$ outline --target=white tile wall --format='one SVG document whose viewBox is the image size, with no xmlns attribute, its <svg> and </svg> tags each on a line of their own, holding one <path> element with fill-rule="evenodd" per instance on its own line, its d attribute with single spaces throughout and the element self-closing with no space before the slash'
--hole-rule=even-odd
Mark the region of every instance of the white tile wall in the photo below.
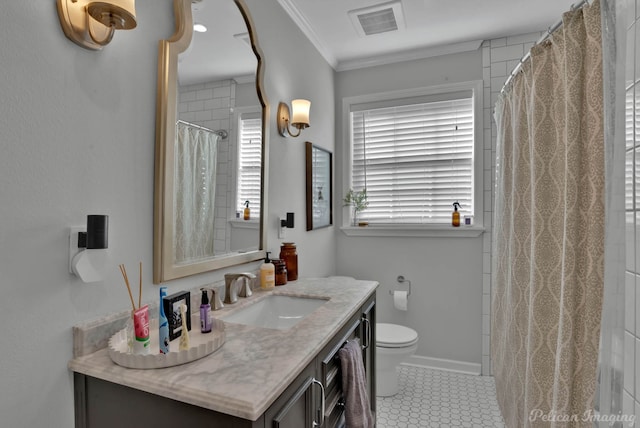
<svg viewBox="0 0 640 428">
<path fill-rule="evenodd" d="M 542 35 L 542 32 L 537 32 L 485 41 L 482 46 L 484 91 L 484 125 L 485 147 L 484 154 L 485 158 L 484 203 L 484 223 L 485 231 L 483 239 L 483 326 L 482 375 L 491 375 L 490 348 L 490 321 L 491 281 L 491 253 L 492 249 L 491 234 L 493 215 L 492 209 L 494 200 L 495 172 L 496 127 L 493 118 L 494 105 L 500 91 L 508 76 L 524 55 Z"/>
<path fill-rule="evenodd" d="M 637 156 L 640 145 L 640 105 L 639 101 L 640 87 L 633 84 L 640 76 L 640 27 L 638 23 L 638 12 L 631 11 L 636 17 L 629 29 L 627 35 L 627 54 L 626 81 L 630 83 L 627 94 L 627 100 L 636 100 L 627 104 L 627 127 L 625 182 L 626 234 L 625 313 L 624 366 L 624 373 L 623 414 L 635 414 L 637 419 L 640 415 L 640 346 L 640 293 L 638 289 L 640 285 L 640 264 L 637 259 L 640 249 L 640 238 L 637 233 L 640 229 L 640 160 Z M 635 10 L 640 10 L 638 6 L 640 1 L 636 1 Z"/>
<path fill-rule="evenodd" d="M 190 85 L 180 87 L 179 92 L 178 116 L 182 120 L 215 130 L 223 129 L 233 136 L 233 123 L 231 110 L 235 105 L 235 98 L 236 82 L 232 80 L 221 81 Z M 230 138 L 218 143 L 218 156 L 216 180 L 215 225 L 214 252 L 229 252 L 231 248 L 231 232 L 228 220 L 230 212 L 233 212 L 235 203 L 234 199 L 235 189 L 229 188 L 228 184 L 233 182 L 229 176 L 234 168 L 230 167 L 234 160 L 235 148 L 230 150 L 229 143 L 234 139 Z"/>
</svg>

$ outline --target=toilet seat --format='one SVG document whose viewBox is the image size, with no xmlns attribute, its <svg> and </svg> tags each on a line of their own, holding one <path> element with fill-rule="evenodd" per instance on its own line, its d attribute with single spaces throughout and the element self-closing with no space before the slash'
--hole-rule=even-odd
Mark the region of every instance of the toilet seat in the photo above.
<svg viewBox="0 0 640 428">
<path fill-rule="evenodd" d="M 418 339 L 418 335 L 416 331 L 410 328 L 403 326 L 394 324 L 382 323 L 376 323 L 376 346 L 384 348 L 400 348 L 409 347 L 417 343 Z"/>
</svg>

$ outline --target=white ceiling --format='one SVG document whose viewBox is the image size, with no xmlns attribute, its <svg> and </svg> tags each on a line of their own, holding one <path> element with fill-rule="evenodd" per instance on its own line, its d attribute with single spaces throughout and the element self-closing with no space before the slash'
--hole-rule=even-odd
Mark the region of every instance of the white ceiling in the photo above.
<svg viewBox="0 0 640 428">
<path fill-rule="evenodd" d="M 466 49 L 470 42 L 486 40 L 547 29 L 561 18 L 562 13 L 579 0 L 400 0 L 406 26 L 396 31 L 367 36 L 359 36 L 348 15 L 348 11 L 390 2 L 388 0 L 277 0 L 294 19 L 325 57 L 337 70 L 346 69 L 379 62 L 391 62 L 405 54 L 410 58 L 427 57 L 449 50 L 453 52 Z"/>
<path fill-rule="evenodd" d="M 388 2 L 390 0 L 277 0 L 335 70 L 343 70 L 409 59 L 422 58 L 446 53 L 477 49 L 481 41 L 485 40 L 543 30 L 556 23 L 576 0 L 400 0 L 406 26 L 396 31 L 367 36 L 360 36 L 349 17 L 348 11 Z M 203 0 L 194 4 L 194 21 L 205 23 L 209 28 L 208 32 L 194 34 L 194 42 L 183 64 L 198 58 L 198 65 L 191 65 L 192 72 L 183 72 L 181 63 L 181 82 L 191 82 L 227 78 L 249 74 L 255 71 L 255 61 L 248 46 L 232 36 L 246 31 L 243 20 L 232 1 Z M 201 65 L 203 58 L 209 65 Z"/>
</svg>

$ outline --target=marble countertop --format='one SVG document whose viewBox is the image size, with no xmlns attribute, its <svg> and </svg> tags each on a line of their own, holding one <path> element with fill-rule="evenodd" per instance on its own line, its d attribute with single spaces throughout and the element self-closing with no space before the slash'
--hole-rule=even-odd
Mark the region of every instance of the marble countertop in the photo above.
<svg viewBox="0 0 640 428">
<path fill-rule="evenodd" d="M 278 330 L 231 323 L 226 323 L 226 342 L 219 350 L 199 360 L 175 367 L 146 370 L 125 368 L 112 363 L 105 344 L 112 332 L 122 328 L 122 316 L 109 316 L 74 328 L 74 359 L 68 363 L 72 371 L 205 408 L 246 419 L 257 420 L 286 388 L 304 369 L 356 311 L 375 291 L 378 285 L 376 281 L 362 281 L 344 277 L 299 279 L 269 291 L 256 290 L 250 298 L 240 298 L 237 304 L 225 306 L 222 310 L 212 312 L 213 317 L 222 319 L 236 310 L 270 294 L 277 294 L 325 298 L 329 300 L 289 330 Z"/>
</svg>

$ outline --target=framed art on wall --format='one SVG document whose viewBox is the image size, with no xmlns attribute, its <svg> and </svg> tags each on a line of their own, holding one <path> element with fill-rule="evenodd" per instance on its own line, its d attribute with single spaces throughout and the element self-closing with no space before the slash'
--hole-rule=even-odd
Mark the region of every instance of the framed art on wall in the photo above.
<svg viewBox="0 0 640 428">
<path fill-rule="evenodd" d="M 307 231 L 327 227 L 333 224 L 332 183 L 332 153 L 325 149 L 315 145 L 310 142 L 306 142 L 306 205 Z"/>
</svg>

